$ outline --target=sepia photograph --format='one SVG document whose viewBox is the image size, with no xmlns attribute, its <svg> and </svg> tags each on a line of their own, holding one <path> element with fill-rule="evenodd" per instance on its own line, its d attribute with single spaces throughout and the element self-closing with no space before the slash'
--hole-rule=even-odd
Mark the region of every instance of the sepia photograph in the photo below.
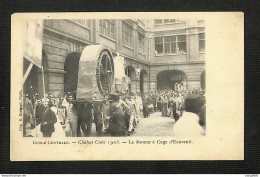
<svg viewBox="0 0 260 177">
<path fill-rule="evenodd" d="M 173 136 L 177 135 L 190 136 L 206 136 L 206 105 L 205 92 L 206 88 L 205 77 L 205 64 L 206 60 L 205 53 L 205 20 L 199 19 L 46 19 L 36 20 L 26 20 L 23 65 L 24 80 L 23 89 L 23 137 L 91 137 L 116 136 L 120 137 L 129 136 Z"/>
<path fill-rule="evenodd" d="M 243 69 L 244 61 L 244 14 L 240 12 L 153 12 L 149 13 L 141 12 L 77 13 L 68 12 L 64 13 L 17 13 L 12 15 L 11 34 L 11 72 L 10 161 L 114 160 L 244 160 L 244 73 Z"/>
</svg>

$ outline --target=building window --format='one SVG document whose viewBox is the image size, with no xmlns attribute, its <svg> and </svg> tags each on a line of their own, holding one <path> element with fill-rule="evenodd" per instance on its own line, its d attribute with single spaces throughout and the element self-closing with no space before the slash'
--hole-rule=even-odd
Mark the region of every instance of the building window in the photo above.
<svg viewBox="0 0 260 177">
<path fill-rule="evenodd" d="M 177 47 L 176 51 L 179 55 L 180 54 L 186 53 L 186 35 L 178 35 L 177 38 Z"/>
<path fill-rule="evenodd" d="M 139 51 L 140 53 L 144 53 L 144 36 L 142 34 L 138 33 L 139 43 Z"/>
<path fill-rule="evenodd" d="M 166 24 L 167 24 L 182 23 L 186 21 L 182 20 L 174 19 L 155 19 L 155 25 Z"/>
<path fill-rule="evenodd" d="M 155 40 L 155 55 L 162 54 L 164 50 L 163 49 L 163 37 L 156 37 Z"/>
<path fill-rule="evenodd" d="M 199 33 L 199 52 L 205 52 L 205 33 Z"/>
<path fill-rule="evenodd" d="M 173 36 L 157 37 L 155 39 L 155 55 L 172 54 L 185 54 L 186 52 L 186 35 L 175 35 L 177 36 Z"/>
<path fill-rule="evenodd" d="M 164 19 L 164 23 L 169 23 L 170 21 L 170 19 Z"/>
<path fill-rule="evenodd" d="M 177 19 L 170 19 L 170 23 L 176 23 L 177 21 Z"/>
<path fill-rule="evenodd" d="M 163 53 L 167 54 L 176 53 L 176 37 L 174 36 L 166 36 L 168 37 L 164 37 L 164 42 L 165 52 Z"/>
<path fill-rule="evenodd" d="M 155 19 L 155 24 L 162 24 L 162 19 Z"/>
<path fill-rule="evenodd" d="M 83 19 L 73 19 L 71 20 L 79 24 L 88 28 L 92 27 L 91 26 L 91 20 Z"/>
<path fill-rule="evenodd" d="M 132 27 L 124 22 L 122 24 L 122 34 L 123 44 L 129 47 L 132 47 L 133 43 L 132 38 L 133 37 L 132 32 L 133 31 Z"/>
<path fill-rule="evenodd" d="M 100 20 L 99 22 L 100 26 L 100 33 L 103 35 L 113 39 L 115 38 L 115 20 L 111 20 L 105 19 L 104 20 Z"/>
</svg>

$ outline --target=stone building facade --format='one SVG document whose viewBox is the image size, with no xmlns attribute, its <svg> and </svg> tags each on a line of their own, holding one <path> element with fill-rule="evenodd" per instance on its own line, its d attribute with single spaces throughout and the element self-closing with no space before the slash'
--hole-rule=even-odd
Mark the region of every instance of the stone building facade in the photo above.
<svg viewBox="0 0 260 177">
<path fill-rule="evenodd" d="M 77 79 L 73 78 L 67 79 L 66 75 L 74 64 L 79 60 L 81 53 L 85 46 L 98 44 L 107 45 L 114 56 L 123 56 L 124 60 L 125 74 L 131 78 L 131 92 L 141 92 L 154 91 L 162 89 L 171 89 L 173 84 L 182 80 L 187 80 L 189 89 L 205 89 L 205 26 L 204 21 L 200 20 L 157 19 L 153 20 L 125 19 L 49 19 L 44 21 L 43 44 L 43 58 L 45 90 L 55 96 L 61 95 L 73 85 Z M 43 96 L 42 81 L 41 71 L 35 67 L 32 71 L 29 78 L 32 82 L 33 88 L 40 96 Z"/>
</svg>

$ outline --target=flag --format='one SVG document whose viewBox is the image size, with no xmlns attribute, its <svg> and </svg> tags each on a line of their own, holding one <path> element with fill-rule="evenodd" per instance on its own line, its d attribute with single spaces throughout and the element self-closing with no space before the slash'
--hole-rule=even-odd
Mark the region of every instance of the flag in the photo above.
<svg viewBox="0 0 260 177">
<path fill-rule="evenodd" d="M 24 40 L 24 44 L 23 57 L 25 58 L 40 68 L 41 68 L 42 64 L 42 47 L 43 29 L 43 20 L 39 19 L 27 19 L 24 26 L 25 28 Z"/>
</svg>

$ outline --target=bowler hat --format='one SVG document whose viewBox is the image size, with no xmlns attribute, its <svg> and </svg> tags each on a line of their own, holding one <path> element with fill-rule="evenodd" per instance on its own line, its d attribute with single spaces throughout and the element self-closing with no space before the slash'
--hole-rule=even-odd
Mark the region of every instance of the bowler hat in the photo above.
<svg viewBox="0 0 260 177">
<path fill-rule="evenodd" d="M 109 101 L 114 102 L 119 101 L 119 95 L 116 93 L 110 93 L 109 96 Z"/>
</svg>

